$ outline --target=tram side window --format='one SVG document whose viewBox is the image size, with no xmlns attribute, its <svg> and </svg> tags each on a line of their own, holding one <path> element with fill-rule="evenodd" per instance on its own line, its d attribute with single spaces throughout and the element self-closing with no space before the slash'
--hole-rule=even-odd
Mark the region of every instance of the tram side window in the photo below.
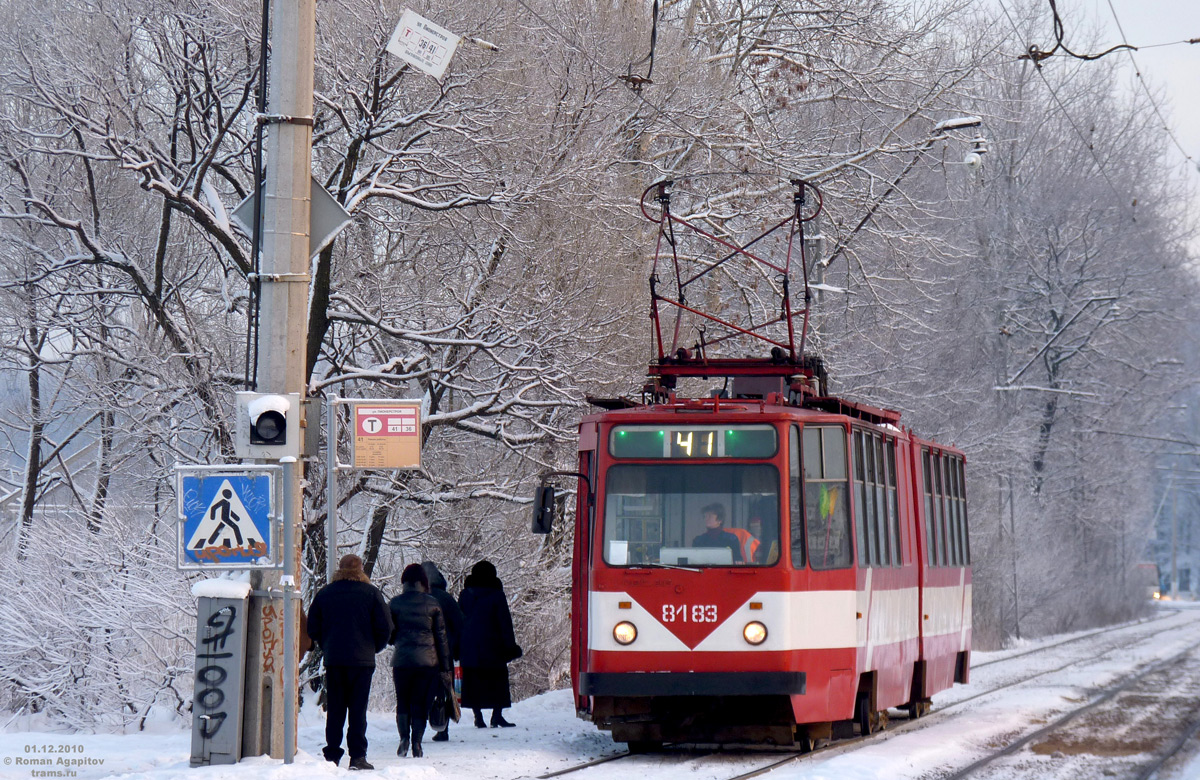
<svg viewBox="0 0 1200 780">
<path fill-rule="evenodd" d="M 963 538 L 963 550 L 964 554 L 963 565 L 971 565 L 969 533 L 969 527 L 966 496 L 965 489 L 965 463 L 961 458 L 956 460 L 956 464 L 958 484 L 958 494 L 961 505 L 962 528 Z"/>
<path fill-rule="evenodd" d="M 954 543 L 952 565 L 957 566 L 962 566 L 964 561 L 961 504 L 958 495 L 957 458 L 945 457 L 947 473 L 947 499 L 950 507 L 951 527 L 951 532 Z"/>
<path fill-rule="evenodd" d="M 868 432 L 853 431 L 853 455 L 855 466 L 855 526 L 859 544 L 858 563 L 863 566 L 900 566 L 899 529 L 896 505 L 895 452 L 893 441 Z"/>
<path fill-rule="evenodd" d="M 932 457 L 934 480 L 934 501 L 937 518 L 936 532 L 938 536 L 938 565 L 947 567 L 949 560 L 949 540 L 947 532 L 947 525 L 943 460 L 941 453 L 933 453 Z"/>
<path fill-rule="evenodd" d="M 793 569 L 801 569 L 805 567 L 805 552 L 803 523 L 802 480 L 800 465 L 800 444 L 799 427 L 793 424 L 790 429 L 789 450 L 789 463 L 790 545 Z"/>
<path fill-rule="evenodd" d="M 885 484 L 886 480 L 886 473 L 884 461 L 884 439 L 877 435 L 872 436 L 874 444 L 875 466 L 873 475 L 875 488 L 875 509 L 877 532 L 877 541 L 879 548 L 879 564 L 885 566 L 893 566 L 893 561 L 890 550 L 891 542 L 887 515 L 886 492 Z"/>
<path fill-rule="evenodd" d="M 952 457 L 944 454 L 942 458 L 944 475 L 944 494 L 943 501 L 946 507 L 947 529 L 948 537 L 951 541 L 948 565 L 960 566 L 960 539 L 958 534 L 957 513 L 957 503 L 954 498 Z"/>
<path fill-rule="evenodd" d="M 899 522 L 897 500 L 897 486 L 895 448 L 895 441 L 889 438 L 886 443 L 885 464 L 887 471 L 886 487 L 887 495 L 887 513 L 890 532 L 889 536 L 891 547 L 892 564 L 899 567 L 902 563 L 901 556 L 900 527 Z"/>
<path fill-rule="evenodd" d="M 924 489 L 924 495 L 926 550 L 925 560 L 927 565 L 932 566 L 938 565 L 938 540 L 936 532 L 937 523 L 936 514 L 936 504 L 934 500 L 933 477 L 933 456 L 928 449 L 922 449 L 922 458 Z"/>
<path fill-rule="evenodd" d="M 927 544 L 929 566 L 965 566 L 970 564 L 969 539 L 962 458 L 934 451 L 923 450 L 922 457 L 924 476 Z"/>
<path fill-rule="evenodd" d="M 876 489 L 877 479 L 877 459 L 875 451 L 877 442 L 874 436 L 868 433 L 864 433 L 864 449 L 863 453 L 865 465 L 866 493 L 867 498 L 865 509 L 870 564 L 875 567 L 882 564 L 880 553 L 881 547 L 879 533 L 878 514 L 879 510 L 878 493 Z"/>
<path fill-rule="evenodd" d="M 963 479 L 963 460 L 958 457 L 947 458 L 950 469 L 950 481 L 954 511 L 955 527 L 958 550 L 956 565 L 962 566 L 969 565 L 970 561 L 969 548 L 969 536 L 966 515 L 966 503 Z"/>
<path fill-rule="evenodd" d="M 857 544 L 857 560 L 860 567 L 870 566 L 866 513 L 867 497 L 867 486 L 865 477 L 864 436 L 863 432 L 859 430 L 854 430 L 852 436 L 852 456 L 854 463 L 854 478 L 855 502 L 854 513 Z"/>
<path fill-rule="evenodd" d="M 805 483 L 804 493 L 808 560 L 814 569 L 831 569 L 849 567 L 852 562 L 851 537 L 847 501 L 849 489 L 847 467 L 846 437 L 844 428 L 833 426 L 810 426 L 803 429 L 803 468 Z"/>
<path fill-rule="evenodd" d="M 947 499 L 946 458 L 942 453 L 938 453 L 934 459 L 935 470 L 934 481 L 936 494 L 935 501 L 940 508 L 939 518 L 940 522 L 939 529 L 942 540 L 942 549 L 939 561 L 941 565 L 948 566 L 952 564 L 953 558 L 953 546 L 951 512 L 951 508 Z"/>
</svg>

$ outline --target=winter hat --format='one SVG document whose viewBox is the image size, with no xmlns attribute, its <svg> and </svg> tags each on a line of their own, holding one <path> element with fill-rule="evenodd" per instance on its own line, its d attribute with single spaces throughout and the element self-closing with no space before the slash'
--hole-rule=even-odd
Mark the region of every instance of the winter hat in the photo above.
<svg viewBox="0 0 1200 780">
<path fill-rule="evenodd" d="M 490 562 L 486 560 L 481 560 L 472 567 L 471 573 L 464 583 L 466 587 L 474 587 L 502 589 L 502 584 L 497 575 L 495 566 Z"/>
<path fill-rule="evenodd" d="M 425 570 L 421 564 L 414 563 L 407 566 L 404 570 L 401 577 L 401 584 L 408 584 L 413 583 L 421 585 L 423 590 L 429 592 L 429 582 Z"/>
<path fill-rule="evenodd" d="M 338 568 L 333 577 L 333 581 L 349 580 L 361 582 L 370 582 L 370 581 L 364 570 L 364 564 L 362 560 L 358 555 L 352 554 L 347 554 L 339 560 Z"/>
<path fill-rule="evenodd" d="M 346 554 L 339 560 L 338 569 L 346 571 L 358 570 L 360 571 L 364 570 L 364 564 L 362 559 L 358 555 L 352 554 Z"/>
<path fill-rule="evenodd" d="M 471 574 L 481 579 L 497 579 L 497 568 L 489 561 L 485 560 L 481 560 L 472 567 Z"/>
</svg>

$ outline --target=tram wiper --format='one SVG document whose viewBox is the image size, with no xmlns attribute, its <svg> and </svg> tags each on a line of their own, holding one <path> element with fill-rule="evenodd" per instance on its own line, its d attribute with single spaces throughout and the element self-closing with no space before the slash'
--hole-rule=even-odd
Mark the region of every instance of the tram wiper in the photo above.
<svg viewBox="0 0 1200 780">
<path fill-rule="evenodd" d="M 702 569 L 675 564 L 648 562 L 635 565 L 638 567 L 655 568 L 661 568 L 679 570 L 694 572 L 700 572 Z"/>
</svg>

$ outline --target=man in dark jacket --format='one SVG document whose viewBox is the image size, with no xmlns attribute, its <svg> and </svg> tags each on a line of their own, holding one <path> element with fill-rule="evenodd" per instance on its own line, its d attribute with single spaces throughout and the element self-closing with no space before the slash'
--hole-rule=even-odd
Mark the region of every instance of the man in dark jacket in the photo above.
<svg viewBox="0 0 1200 780">
<path fill-rule="evenodd" d="M 428 579 L 430 595 L 437 599 L 442 609 L 451 656 L 455 660 L 460 659 L 460 645 L 463 615 L 456 599 L 448 592 L 446 579 L 433 561 L 424 561 L 421 565 Z M 447 719 L 446 728 L 436 733 L 432 739 L 436 741 L 448 741 L 448 733 L 449 719 Z M 453 679 L 453 668 L 448 673 L 443 675 L 443 683 L 452 693 Z"/>
<path fill-rule="evenodd" d="M 464 616 L 461 651 L 463 677 L 462 706 L 474 710 L 475 727 L 486 728 L 482 714 L 484 707 L 493 709 L 490 722 L 493 727 L 510 727 L 514 725 L 503 718 L 502 710 L 511 705 L 507 664 L 521 655 L 521 649 L 516 643 L 511 615 L 503 588 L 494 565 L 487 560 L 476 563 L 467 579 L 459 600 Z"/>
<path fill-rule="evenodd" d="M 327 702 L 326 746 L 322 752 L 327 760 L 337 765 L 344 752 L 341 747 L 343 728 L 348 716 L 346 738 L 351 770 L 374 769 L 367 761 L 366 713 L 372 678 L 375 668 L 375 655 L 386 647 L 392 628 L 391 617 L 382 593 L 370 583 L 359 555 L 342 556 L 332 581 L 316 594 L 308 612 L 308 633 L 323 651 Z"/>
<path fill-rule="evenodd" d="M 442 609 L 437 600 L 428 593 L 428 579 L 422 565 L 411 564 L 401 573 L 402 592 L 390 601 L 389 606 L 394 626 L 391 641 L 395 648 L 391 664 L 396 693 L 396 721 L 400 739 L 397 754 L 403 758 L 411 746 L 413 758 L 423 757 L 422 740 L 436 686 L 442 685 L 441 674 L 453 668 Z"/>
</svg>

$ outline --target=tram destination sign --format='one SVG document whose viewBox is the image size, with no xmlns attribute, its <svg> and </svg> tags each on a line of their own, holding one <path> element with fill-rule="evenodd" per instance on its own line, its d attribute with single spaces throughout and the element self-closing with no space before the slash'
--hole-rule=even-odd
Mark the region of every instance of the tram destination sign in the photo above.
<svg viewBox="0 0 1200 780">
<path fill-rule="evenodd" d="M 777 438 L 775 428 L 768 424 L 717 426 L 709 425 L 623 425 L 614 427 L 610 441 L 610 453 L 616 458 L 675 459 L 734 458 L 772 458 L 777 450 Z"/>
<path fill-rule="evenodd" d="M 354 429 L 351 467 L 361 469 L 417 469 L 421 467 L 421 401 L 369 401 L 351 404 Z"/>
</svg>

